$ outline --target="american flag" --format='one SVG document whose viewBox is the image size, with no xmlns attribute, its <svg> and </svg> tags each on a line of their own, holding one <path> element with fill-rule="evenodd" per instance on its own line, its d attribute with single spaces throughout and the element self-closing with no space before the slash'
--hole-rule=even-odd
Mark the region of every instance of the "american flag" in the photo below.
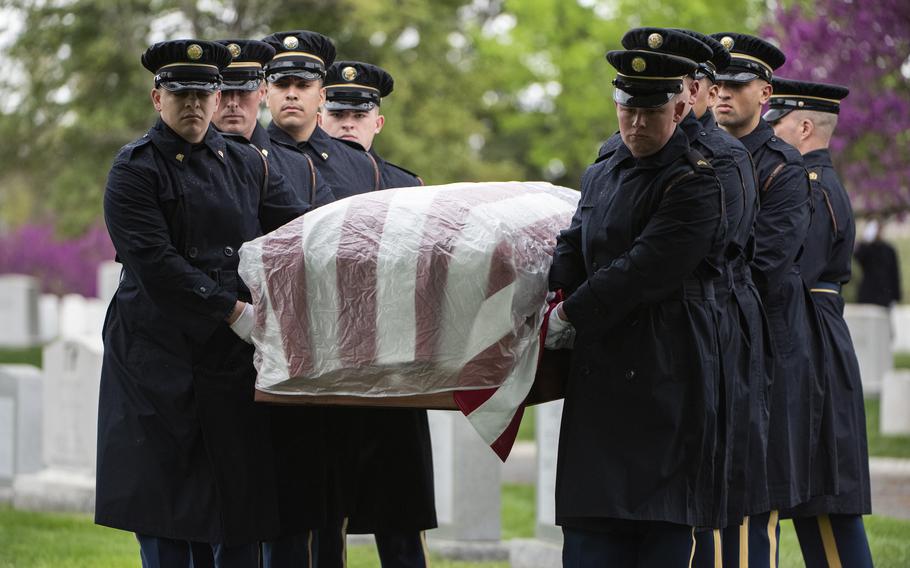
<svg viewBox="0 0 910 568">
<path fill-rule="evenodd" d="M 252 292 L 257 318 L 252 340 L 256 347 L 257 389 L 268 393 L 299 396 L 344 395 L 360 397 L 389 397 L 449 392 L 483 440 L 504 460 L 509 452 L 520 420 L 522 403 L 532 386 L 540 349 L 538 334 L 546 305 L 547 277 L 558 232 L 568 226 L 578 200 L 578 192 L 542 182 L 503 182 L 499 183 L 466 183 L 379 191 L 349 197 L 313 211 L 240 248 L 240 274 Z"/>
</svg>

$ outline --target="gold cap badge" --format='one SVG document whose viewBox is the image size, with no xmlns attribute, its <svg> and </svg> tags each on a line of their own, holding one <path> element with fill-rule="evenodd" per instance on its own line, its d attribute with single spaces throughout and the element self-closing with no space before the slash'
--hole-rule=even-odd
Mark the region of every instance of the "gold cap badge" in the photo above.
<svg viewBox="0 0 910 568">
<path fill-rule="evenodd" d="M 298 47 L 299 43 L 298 39 L 293 36 L 286 36 L 283 41 L 283 46 L 287 49 L 295 49 Z"/>
<path fill-rule="evenodd" d="M 732 37 L 728 36 L 724 36 L 720 41 L 720 42 L 726 50 L 730 51 L 734 45 L 734 41 Z"/>
<path fill-rule="evenodd" d="M 809 179 L 813 181 L 817 180 L 818 178 L 818 173 L 816 172 L 809 172 Z"/>
<path fill-rule="evenodd" d="M 342 71 L 341 74 L 343 78 L 347 81 L 353 81 L 357 76 L 357 72 L 355 68 L 350 66 L 346 66 Z"/>
<path fill-rule="evenodd" d="M 233 58 L 237 59 L 236 58 L 240 56 L 241 52 L 241 49 L 239 45 L 235 43 L 230 43 L 227 47 Z"/>
<path fill-rule="evenodd" d="M 640 73 L 646 69 L 647 65 L 644 59 L 640 57 L 636 57 L 632 59 L 631 65 L 634 71 Z"/>
<path fill-rule="evenodd" d="M 662 36 L 658 33 L 653 33 L 648 36 L 647 43 L 648 41 L 648 46 L 652 49 L 657 49 L 663 44 L 663 40 Z"/>
<path fill-rule="evenodd" d="M 203 50 L 201 46 L 197 44 L 192 44 L 187 47 L 186 56 L 191 60 L 197 60 L 201 58 L 203 54 Z"/>
</svg>

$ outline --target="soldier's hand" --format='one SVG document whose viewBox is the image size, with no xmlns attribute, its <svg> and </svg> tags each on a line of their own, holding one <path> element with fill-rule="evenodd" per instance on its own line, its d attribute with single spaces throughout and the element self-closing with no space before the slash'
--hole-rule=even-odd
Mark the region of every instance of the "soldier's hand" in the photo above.
<svg viewBox="0 0 910 568">
<path fill-rule="evenodd" d="M 552 350 L 570 348 L 574 345 L 575 330 L 571 323 L 565 317 L 565 313 L 561 301 L 555 308 L 550 311 L 548 319 L 547 333 L 544 343 L 545 347 Z"/>
<path fill-rule="evenodd" d="M 255 323 L 255 309 L 253 305 L 248 303 L 243 303 L 243 308 L 239 315 L 229 326 L 236 335 L 248 343 L 252 343 L 251 338 L 251 333 Z"/>
</svg>

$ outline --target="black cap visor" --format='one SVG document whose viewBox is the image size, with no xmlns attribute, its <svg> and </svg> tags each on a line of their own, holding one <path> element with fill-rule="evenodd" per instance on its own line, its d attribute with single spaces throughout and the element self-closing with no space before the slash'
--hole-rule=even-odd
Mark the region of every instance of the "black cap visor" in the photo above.
<svg viewBox="0 0 910 568">
<path fill-rule="evenodd" d="M 261 83 L 261 79 L 259 77 L 251 78 L 238 78 L 225 76 L 222 85 L 222 91 L 256 91 L 259 87 Z"/>
<path fill-rule="evenodd" d="M 335 111 L 348 110 L 366 112 L 371 111 L 379 105 L 371 101 L 358 100 L 332 99 L 334 100 L 327 100 L 324 106 L 327 111 Z"/>
<path fill-rule="evenodd" d="M 715 82 L 728 82 L 732 83 L 745 84 L 760 78 L 757 74 L 747 71 L 737 71 L 728 68 L 724 73 L 718 73 L 715 77 Z"/>
<path fill-rule="evenodd" d="M 651 92 L 635 93 L 629 92 L 617 86 L 614 89 L 613 100 L 619 104 L 624 106 L 638 108 L 658 108 L 666 104 L 676 96 L 679 92 Z"/>
<path fill-rule="evenodd" d="M 167 80 L 165 81 L 156 81 L 156 87 L 164 88 L 167 91 L 176 93 L 190 91 L 198 91 L 208 93 L 213 93 L 219 90 L 221 86 L 220 81 L 203 81 L 181 80 Z"/>
<path fill-rule="evenodd" d="M 716 83 L 716 75 L 715 71 L 712 66 L 705 63 L 699 63 L 696 72 L 695 70 L 694 79 L 699 80 L 705 78 L 709 79 L 712 83 Z"/>
<path fill-rule="evenodd" d="M 773 123 L 778 121 L 791 112 L 796 109 L 790 108 L 770 108 L 763 116 L 763 118 L 766 122 Z"/>
</svg>

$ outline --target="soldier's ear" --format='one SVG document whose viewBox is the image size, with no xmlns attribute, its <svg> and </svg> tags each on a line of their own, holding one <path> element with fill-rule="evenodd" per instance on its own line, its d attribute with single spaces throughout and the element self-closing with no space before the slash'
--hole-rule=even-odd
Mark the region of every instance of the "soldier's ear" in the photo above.
<svg viewBox="0 0 910 568">
<path fill-rule="evenodd" d="M 683 114 L 685 107 L 686 102 L 682 100 L 676 99 L 674 103 L 674 108 L 673 123 L 679 123 L 683 118 Z"/>
<path fill-rule="evenodd" d="M 375 134 L 379 134 L 381 131 L 383 127 L 385 122 L 385 118 L 384 115 L 378 114 L 376 119 Z"/>
<path fill-rule="evenodd" d="M 150 93 L 150 97 L 152 101 L 154 107 L 157 112 L 161 112 L 161 94 L 158 88 L 153 88 Z"/>
</svg>

